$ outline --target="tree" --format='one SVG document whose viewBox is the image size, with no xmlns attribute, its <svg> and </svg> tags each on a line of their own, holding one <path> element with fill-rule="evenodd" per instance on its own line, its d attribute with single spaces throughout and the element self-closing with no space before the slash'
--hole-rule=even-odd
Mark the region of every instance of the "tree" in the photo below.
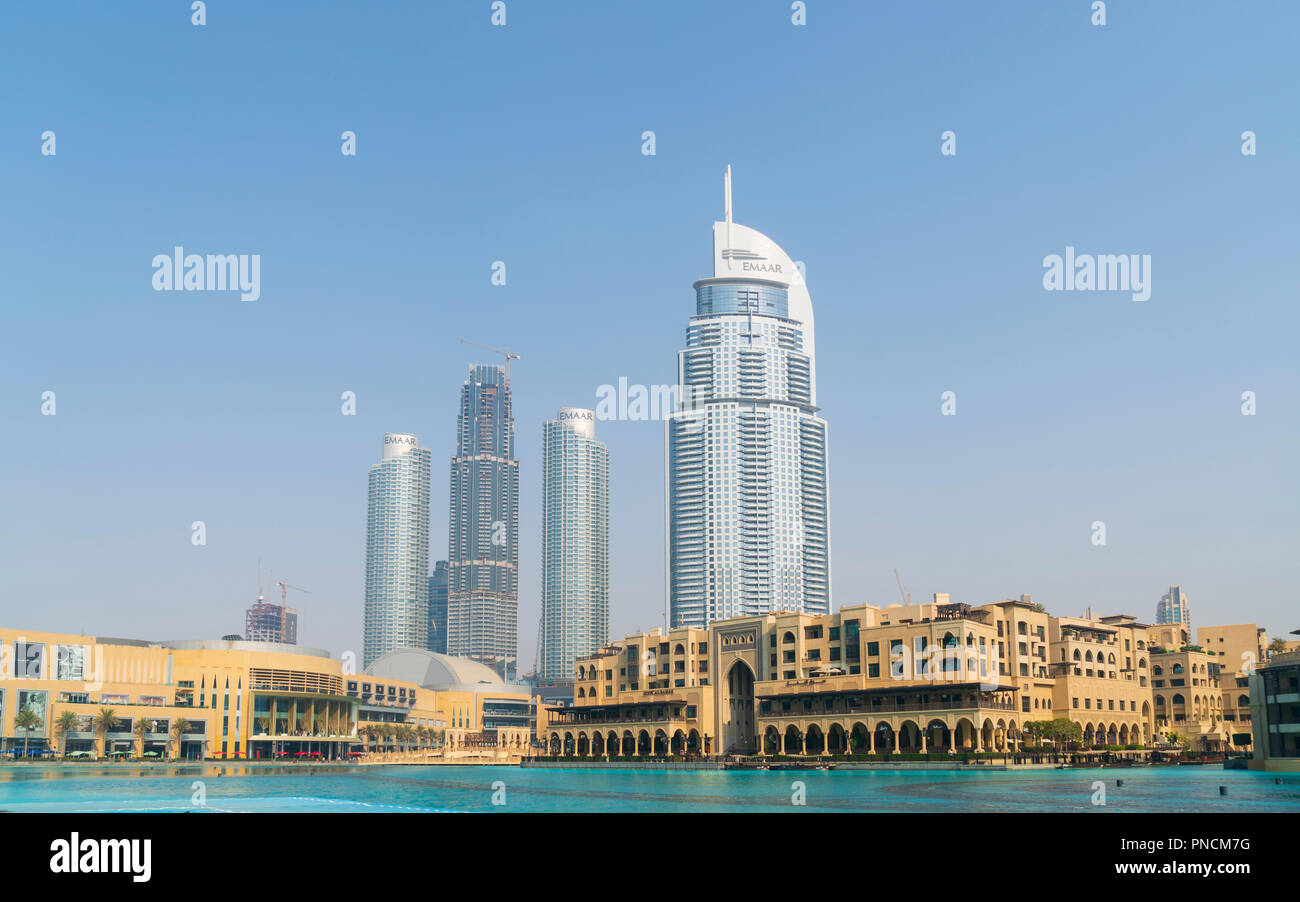
<svg viewBox="0 0 1300 902">
<path fill-rule="evenodd" d="M 142 717 L 138 717 L 134 723 L 132 731 L 139 745 L 139 756 L 143 757 L 145 749 L 145 743 L 149 730 L 149 725 L 147 720 Z"/>
<path fill-rule="evenodd" d="M 1269 657 L 1284 653 L 1288 650 L 1289 645 L 1288 640 L 1279 637 L 1271 640 L 1267 648 Z"/>
<path fill-rule="evenodd" d="M 66 757 L 66 750 L 67 734 L 73 731 L 77 725 L 78 721 L 77 715 L 73 711 L 65 710 L 58 717 L 55 721 L 55 727 L 60 738 L 61 744 L 61 757 Z"/>
<path fill-rule="evenodd" d="M 24 730 L 24 757 L 27 757 L 30 733 L 34 729 L 39 729 L 43 722 L 39 714 L 30 707 L 25 707 L 14 716 L 14 728 Z"/>
<path fill-rule="evenodd" d="M 177 717 L 173 723 L 172 732 L 176 742 L 176 758 L 180 759 L 183 740 L 184 735 L 190 730 L 191 724 L 185 717 Z"/>
<path fill-rule="evenodd" d="M 1026 724 L 1025 729 L 1041 740 L 1051 741 L 1056 748 L 1063 749 L 1068 748 L 1070 744 L 1078 743 L 1082 738 L 1082 728 L 1075 722 L 1067 718 L 1056 718 L 1048 721 L 1034 721 Z"/>
<path fill-rule="evenodd" d="M 102 748 L 104 756 L 108 755 L 107 734 L 118 725 L 119 720 L 113 708 L 101 707 L 93 720 L 95 731 L 100 733 L 103 738 L 103 744 Z"/>
</svg>

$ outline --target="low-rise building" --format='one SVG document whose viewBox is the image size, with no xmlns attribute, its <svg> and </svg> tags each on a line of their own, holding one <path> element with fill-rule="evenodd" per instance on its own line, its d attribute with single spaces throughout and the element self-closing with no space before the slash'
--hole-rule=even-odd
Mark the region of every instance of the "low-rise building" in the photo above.
<svg viewBox="0 0 1300 902">
<path fill-rule="evenodd" d="M 1114 615 L 1097 619 L 1090 617 L 1049 617 L 1051 674 L 1056 678 L 1053 695 L 1053 717 L 1071 719 L 1081 727 L 1084 746 L 1115 746 L 1146 745 L 1152 741 L 1153 723 L 1147 626 L 1129 615 Z"/>
<path fill-rule="evenodd" d="M 1046 619 L 1028 602 L 1009 601 L 977 610 L 938 594 L 931 604 L 847 607 L 830 615 L 781 612 L 717 621 L 707 629 L 682 628 L 631 635 L 578 661 L 573 706 L 549 706 L 538 722 L 539 737 L 552 755 L 658 755 L 903 753 L 1008 751 L 1018 747 L 1026 715 L 1018 702 L 1021 680 L 1030 710 L 1050 719 L 1051 682 L 1046 664 Z"/>
<path fill-rule="evenodd" d="M 1223 701 L 1219 678 L 1221 669 L 1217 657 L 1193 646 L 1184 646 L 1180 649 L 1160 649 L 1152 653 L 1152 693 L 1157 735 L 1181 737 L 1193 749 L 1208 751 L 1225 751 L 1232 743 L 1231 731 L 1223 716 Z"/>
<path fill-rule="evenodd" d="M 1202 627 L 1197 629 L 1197 643 L 1206 653 L 1214 655 L 1219 666 L 1218 676 L 1221 696 L 1221 715 L 1230 738 L 1231 749 L 1250 750 L 1253 740 L 1252 717 L 1250 708 L 1249 677 L 1255 668 L 1266 661 L 1269 645 L 1266 630 L 1252 623 Z"/>
<path fill-rule="evenodd" d="M 710 678 L 709 631 L 682 627 L 667 632 L 657 629 L 630 635 L 576 661 L 573 705 L 543 705 L 538 721 L 538 737 L 551 755 L 612 756 L 635 755 L 696 756 L 716 754 L 716 714 Z"/>
<path fill-rule="evenodd" d="M 161 757 L 242 759 L 311 757 L 332 760 L 360 752 L 372 737 L 359 729 L 373 727 L 384 748 L 396 742 L 390 728 L 411 727 L 421 739 L 454 750 L 468 746 L 512 749 L 515 756 L 529 751 L 535 713 L 527 687 L 501 684 L 491 670 L 472 662 L 422 650 L 400 650 L 381 657 L 366 674 L 344 674 L 343 664 L 321 649 L 241 639 L 150 641 L 0 628 L 0 751 L 17 754 L 140 755 Z"/>
<path fill-rule="evenodd" d="M 356 704 L 342 693 L 341 665 L 322 650 L 239 640 L 190 640 L 159 642 L 0 628 L 0 730 L 7 751 L 36 747 L 52 752 L 74 752 L 99 756 L 117 753 L 184 757 L 248 758 L 280 756 L 341 757 L 356 741 Z M 25 730 L 15 722 L 26 710 L 37 719 Z"/>
<path fill-rule="evenodd" d="M 1250 677 L 1250 689 L 1254 749 L 1250 769 L 1300 772 L 1300 651 L 1274 655 L 1266 665 L 1258 667 Z"/>
</svg>

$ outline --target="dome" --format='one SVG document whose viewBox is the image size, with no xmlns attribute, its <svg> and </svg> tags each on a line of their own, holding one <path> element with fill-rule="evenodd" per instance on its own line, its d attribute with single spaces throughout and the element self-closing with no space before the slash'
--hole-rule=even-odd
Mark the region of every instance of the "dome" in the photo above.
<svg viewBox="0 0 1300 902">
<path fill-rule="evenodd" d="M 464 658 L 450 656 L 421 649 L 398 649 L 380 656 L 365 669 L 366 674 L 376 677 L 406 681 L 428 689 L 441 690 L 487 686 L 504 688 L 497 673 L 483 664 Z"/>
</svg>

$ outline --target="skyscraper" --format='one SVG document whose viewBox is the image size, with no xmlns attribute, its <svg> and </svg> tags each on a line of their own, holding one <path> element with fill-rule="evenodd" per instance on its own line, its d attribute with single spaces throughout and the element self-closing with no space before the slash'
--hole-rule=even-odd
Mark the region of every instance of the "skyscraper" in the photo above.
<svg viewBox="0 0 1300 902">
<path fill-rule="evenodd" d="M 1189 641 L 1192 635 L 1188 599 L 1179 586 L 1171 586 L 1169 592 L 1165 594 L 1157 604 L 1155 620 L 1155 624 L 1180 624 L 1187 630 Z"/>
<path fill-rule="evenodd" d="M 428 649 L 437 653 L 446 654 L 447 644 L 448 572 L 446 560 L 436 561 L 434 571 L 429 577 L 430 628 Z"/>
<path fill-rule="evenodd" d="M 595 439 L 595 411 L 590 409 L 561 408 L 555 419 L 544 424 L 543 453 L 542 621 L 539 676 L 545 680 L 571 679 L 577 657 L 593 653 L 609 640 L 609 462 L 607 446 Z"/>
<path fill-rule="evenodd" d="M 382 460 L 369 469 L 363 668 L 384 653 L 400 648 L 427 648 L 429 623 L 428 582 L 429 510 L 431 458 L 429 449 L 420 448 L 415 435 L 387 433 L 384 437 Z"/>
<path fill-rule="evenodd" d="M 519 473 L 514 451 L 514 433 L 509 382 L 502 367 L 474 364 L 462 389 L 457 434 L 457 451 L 451 462 L 448 583 L 447 654 L 474 659 L 494 668 L 505 679 L 513 678 L 517 657 L 518 629 L 518 509 Z"/>
<path fill-rule="evenodd" d="M 697 307 L 686 328 L 686 347 L 678 353 L 679 404 L 666 421 L 668 610 L 669 625 L 702 627 L 715 619 L 786 609 L 822 614 L 830 611 L 827 460 L 827 427 L 817 408 L 813 310 L 803 275 L 783 249 L 765 235 L 732 221 L 730 166 L 725 179 L 724 221 L 714 222 L 714 275 L 694 283 Z"/>
</svg>

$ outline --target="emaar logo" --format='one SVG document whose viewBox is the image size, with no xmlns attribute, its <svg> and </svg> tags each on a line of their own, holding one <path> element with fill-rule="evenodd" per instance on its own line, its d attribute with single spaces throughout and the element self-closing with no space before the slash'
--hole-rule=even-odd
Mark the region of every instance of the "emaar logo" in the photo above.
<svg viewBox="0 0 1300 902">
<path fill-rule="evenodd" d="M 142 883 L 151 880 L 151 840 L 103 839 L 80 839 L 79 834 L 73 831 L 69 839 L 58 839 L 52 842 L 50 848 L 53 854 L 50 860 L 50 871 L 56 873 L 131 873 L 133 882 Z"/>
</svg>

